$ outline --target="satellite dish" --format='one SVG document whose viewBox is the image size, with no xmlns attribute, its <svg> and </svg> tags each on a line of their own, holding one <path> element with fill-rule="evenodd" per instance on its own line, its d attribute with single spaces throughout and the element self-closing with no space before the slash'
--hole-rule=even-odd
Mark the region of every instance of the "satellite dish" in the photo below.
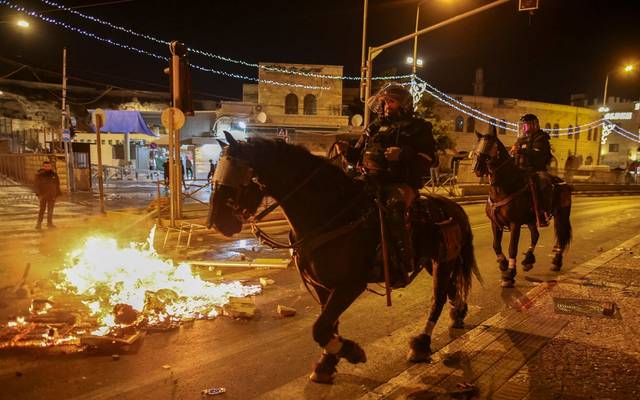
<svg viewBox="0 0 640 400">
<path fill-rule="evenodd" d="M 262 111 L 258 113 L 255 118 L 259 123 L 265 123 L 267 120 L 267 114 L 264 112 Z"/>
<path fill-rule="evenodd" d="M 361 126 L 363 122 L 363 118 L 360 114 L 356 114 L 352 116 L 350 122 L 351 126 L 358 127 L 356 126 Z"/>
</svg>

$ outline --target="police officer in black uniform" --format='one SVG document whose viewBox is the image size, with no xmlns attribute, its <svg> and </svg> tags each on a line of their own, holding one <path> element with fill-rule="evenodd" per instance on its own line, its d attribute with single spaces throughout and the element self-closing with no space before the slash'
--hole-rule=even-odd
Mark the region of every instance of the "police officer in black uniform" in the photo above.
<svg viewBox="0 0 640 400">
<path fill-rule="evenodd" d="M 520 120 L 520 135 L 511 149 L 511 153 L 516 159 L 519 166 L 529 172 L 530 188 L 536 218 L 539 226 L 547 226 L 549 215 L 545 215 L 545 207 L 548 211 L 550 204 L 545 204 L 541 194 L 541 181 L 550 182 L 551 178 L 547 171 L 547 168 L 552 158 L 549 134 L 540 129 L 539 120 L 534 114 L 525 114 Z"/>
<path fill-rule="evenodd" d="M 380 89 L 378 93 L 370 99 L 367 105 L 378 116 L 367 128 L 355 146 L 351 146 L 346 142 L 338 142 L 337 147 L 339 153 L 344 155 L 347 161 L 358 166 L 363 172 L 367 180 L 382 188 L 383 200 L 393 212 L 389 219 L 390 230 L 395 243 L 402 242 L 400 250 L 406 266 L 412 262 L 410 210 L 414 200 L 419 196 L 418 189 L 422 187 L 431 167 L 435 166 L 437 161 L 431 123 L 414 116 L 413 97 L 407 88 L 397 83 L 389 83 Z"/>
</svg>

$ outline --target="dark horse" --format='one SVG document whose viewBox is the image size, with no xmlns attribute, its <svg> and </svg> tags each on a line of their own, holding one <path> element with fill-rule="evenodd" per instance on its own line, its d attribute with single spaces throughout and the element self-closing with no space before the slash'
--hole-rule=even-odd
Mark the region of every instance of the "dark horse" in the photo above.
<svg viewBox="0 0 640 400">
<path fill-rule="evenodd" d="M 531 233 L 531 242 L 522 262 L 524 272 L 530 270 L 535 263 L 534 249 L 539 238 L 535 215 L 532 206 L 532 199 L 527 172 L 516 165 L 514 160 L 497 136 L 494 128 L 487 136 L 476 132 L 478 142 L 474 153 L 475 159 L 473 169 L 478 178 L 488 174 L 490 180 L 489 197 L 486 207 L 486 213 L 491 221 L 493 236 L 493 246 L 502 275 L 502 287 L 513 287 L 515 281 L 517 252 L 521 225 L 527 225 Z M 552 270 L 559 271 L 562 266 L 563 253 L 571 241 L 572 231 L 570 222 L 571 202 L 571 186 L 552 176 L 554 184 L 541 189 L 549 191 L 545 195 L 552 199 L 552 211 L 556 240 L 554 248 L 555 254 L 552 263 Z M 502 251 L 502 238 L 504 229 L 511 231 L 508 261 Z"/>
<path fill-rule="evenodd" d="M 382 278 L 370 276 L 377 259 L 377 247 L 380 242 L 380 228 L 377 219 L 377 212 L 361 181 L 348 177 L 345 172 L 325 159 L 311 154 L 302 147 L 288 144 L 283 141 L 253 138 L 246 142 L 237 142 L 230 134 L 226 134 L 228 144 L 216 171 L 216 189 L 210 200 L 209 226 L 213 225 L 224 235 L 231 236 L 239 232 L 244 221 L 253 222 L 265 214 L 256 212 L 263 196 L 271 196 L 280 204 L 292 228 L 290 239 L 296 265 L 306 285 L 322 306 L 322 312 L 313 326 L 313 339 L 325 349 L 310 378 L 316 382 L 332 383 L 340 357 L 352 363 L 366 362 L 365 351 L 356 342 L 338 337 L 338 318 L 367 288 L 368 282 L 381 282 Z M 472 274 L 479 276 L 473 250 L 471 228 L 467 217 L 461 207 L 447 199 L 437 198 L 440 209 L 458 228 L 457 253 L 453 259 L 442 260 L 437 252 L 444 239 L 434 235 L 413 247 L 428 250 L 420 263 L 431 271 L 434 278 L 434 296 L 425 331 L 410 342 L 409 360 L 416 362 L 426 361 L 430 354 L 430 335 L 448 297 L 452 306 L 451 315 L 453 326 L 461 328 L 467 311 L 466 299 L 471 285 Z"/>
</svg>

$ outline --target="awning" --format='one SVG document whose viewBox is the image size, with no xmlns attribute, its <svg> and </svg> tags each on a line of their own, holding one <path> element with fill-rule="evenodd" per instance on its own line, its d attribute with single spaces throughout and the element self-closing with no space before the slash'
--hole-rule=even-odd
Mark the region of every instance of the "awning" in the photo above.
<svg viewBox="0 0 640 400">
<path fill-rule="evenodd" d="M 101 129 L 101 133 L 138 133 L 156 137 L 156 135 L 149 129 L 139 111 L 107 110 L 105 110 L 106 114 L 106 123 Z M 96 131 L 95 127 L 92 123 L 91 127 L 94 132 Z M 95 110 L 89 110 L 92 115 Z"/>
</svg>

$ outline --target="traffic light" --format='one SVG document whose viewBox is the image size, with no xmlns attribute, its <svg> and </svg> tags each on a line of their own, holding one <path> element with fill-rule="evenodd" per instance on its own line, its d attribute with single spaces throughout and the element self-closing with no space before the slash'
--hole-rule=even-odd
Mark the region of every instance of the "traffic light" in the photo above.
<svg viewBox="0 0 640 400">
<path fill-rule="evenodd" d="M 165 74 L 169 74 L 172 102 L 172 106 L 178 108 L 186 115 L 194 115 L 192 104 L 191 91 L 191 85 L 189 68 L 189 64 L 187 56 L 187 48 L 184 43 L 177 41 L 172 41 L 170 44 L 171 58 L 169 67 L 164 70 Z"/>
</svg>

